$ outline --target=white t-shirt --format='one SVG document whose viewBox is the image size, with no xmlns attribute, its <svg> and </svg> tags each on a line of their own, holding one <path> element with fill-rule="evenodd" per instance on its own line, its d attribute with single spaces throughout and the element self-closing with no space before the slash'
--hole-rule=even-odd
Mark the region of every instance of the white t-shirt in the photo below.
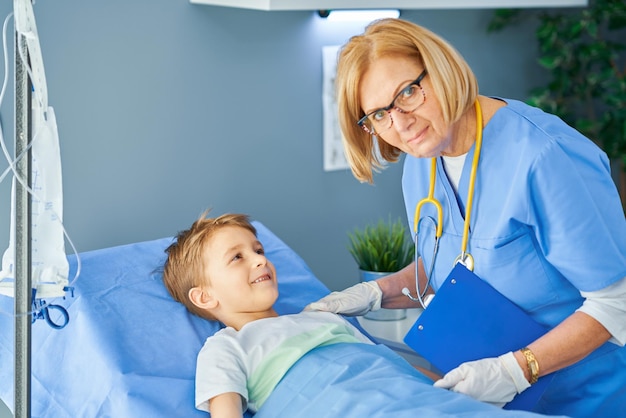
<svg viewBox="0 0 626 418">
<path fill-rule="evenodd" d="M 442 158 L 444 167 L 447 175 L 455 191 L 458 192 L 458 188 L 464 165 L 468 153 L 466 153 L 456 157 L 444 156 Z"/>
<path fill-rule="evenodd" d="M 196 373 L 196 409 L 209 411 L 208 400 L 222 393 L 234 392 L 240 394 L 244 401 L 244 408 L 256 412 L 291 366 L 312 349 L 321 346 L 344 342 L 373 344 L 370 340 L 344 318 L 336 314 L 327 312 L 308 311 L 295 314 L 262 319 L 248 323 L 238 331 L 230 327 L 226 327 L 207 339 L 197 358 Z"/>
</svg>

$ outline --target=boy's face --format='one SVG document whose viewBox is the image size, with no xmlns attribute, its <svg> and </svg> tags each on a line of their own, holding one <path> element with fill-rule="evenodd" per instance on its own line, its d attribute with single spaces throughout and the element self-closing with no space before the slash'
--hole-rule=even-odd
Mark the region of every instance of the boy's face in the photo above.
<svg viewBox="0 0 626 418">
<path fill-rule="evenodd" d="M 275 266 L 265 256 L 264 249 L 253 233 L 243 228 L 235 226 L 226 226 L 215 232 L 204 248 L 205 272 L 210 282 L 209 291 L 218 302 L 218 309 L 224 314 L 239 314 L 260 313 L 271 310 L 278 296 Z"/>
</svg>

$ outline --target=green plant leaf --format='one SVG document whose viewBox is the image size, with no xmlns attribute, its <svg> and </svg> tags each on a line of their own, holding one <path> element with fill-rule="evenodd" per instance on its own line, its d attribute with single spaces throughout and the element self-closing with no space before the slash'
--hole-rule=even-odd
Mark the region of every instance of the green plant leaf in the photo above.
<svg viewBox="0 0 626 418">
<path fill-rule="evenodd" d="M 399 219 L 395 222 L 381 220 L 376 224 L 369 224 L 362 228 L 348 233 L 349 239 L 349 245 L 348 249 L 362 271 L 395 272 L 405 267 L 413 261 L 414 253 L 414 247 L 409 235 L 402 221 Z"/>
<path fill-rule="evenodd" d="M 487 32 L 496 32 L 501 30 L 508 26 L 513 24 L 520 19 L 521 11 L 520 9 L 499 9 L 495 10 L 492 18 L 488 25 Z"/>
<path fill-rule="evenodd" d="M 588 7 L 571 9 L 528 9 L 523 13 L 516 14 L 514 20 L 507 12 L 497 11 L 492 18 L 499 26 L 499 30 L 524 19 L 533 19 L 537 22 L 535 34 L 540 55 L 537 63 L 549 72 L 551 78 L 545 84 L 530 91 L 526 102 L 558 116 L 602 147 L 610 157 L 619 160 L 626 160 L 626 42 L 626 0 L 590 0 Z M 626 165 L 621 166 L 626 172 Z"/>
<path fill-rule="evenodd" d="M 544 56 L 539 59 L 539 62 L 544 68 L 549 69 L 553 69 L 559 66 L 563 59 L 563 57 L 554 55 L 555 56 Z"/>
</svg>

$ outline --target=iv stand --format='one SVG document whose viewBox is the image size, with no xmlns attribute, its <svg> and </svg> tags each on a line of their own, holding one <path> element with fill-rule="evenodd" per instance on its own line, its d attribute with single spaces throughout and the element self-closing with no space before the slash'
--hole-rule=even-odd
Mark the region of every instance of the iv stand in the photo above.
<svg viewBox="0 0 626 418">
<path fill-rule="evenodd" d="M 32 301 L 31 252 L 31 201 L 27 188 L 16 180 L 15 185 L 16 228 L 15 233 L 15 377 L 15 406 L 14 414 L 15 418 L 29 418 L 31 402 L 31 326 L 32 322 L 30 313 Z M 16 172 L 19 177 L 27 180 L 27 186 L 31 187 L 31 171 L 32 151 L 28 149 L 32 134 L 31 123 L 31 114 L 32 86 L 26 68 L 26 64 L 20 59 L 19 50 L 24 51 L 23 56 L 28 57 L 28 48 L 26 40 L 15 31 L 15 125 L 15 155 L 19 156 L 26 149 L 26 154 L 16 163 Z"/>
</svg>

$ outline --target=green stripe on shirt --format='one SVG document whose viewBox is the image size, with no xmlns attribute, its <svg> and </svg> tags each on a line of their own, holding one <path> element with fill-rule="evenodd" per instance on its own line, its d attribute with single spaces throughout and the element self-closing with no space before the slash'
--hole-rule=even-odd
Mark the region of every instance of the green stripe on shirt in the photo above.
<svg viewBox="0 0 626 418">
<path fill-rule="evenodd" d="M 339 343 L 358 343 L 362 341 L 355 337 L 352 329 L 348 325 L 332 324 L 323 324 L 319 328 L 297 335 L 286 340 L 266 357 L 253 372 L 247 383 L 250 401 L 254 402 L 258 410 L 269 396 L 274 388 L 293 364 L 308 352 L 317 347 Z"/>
</svg>

